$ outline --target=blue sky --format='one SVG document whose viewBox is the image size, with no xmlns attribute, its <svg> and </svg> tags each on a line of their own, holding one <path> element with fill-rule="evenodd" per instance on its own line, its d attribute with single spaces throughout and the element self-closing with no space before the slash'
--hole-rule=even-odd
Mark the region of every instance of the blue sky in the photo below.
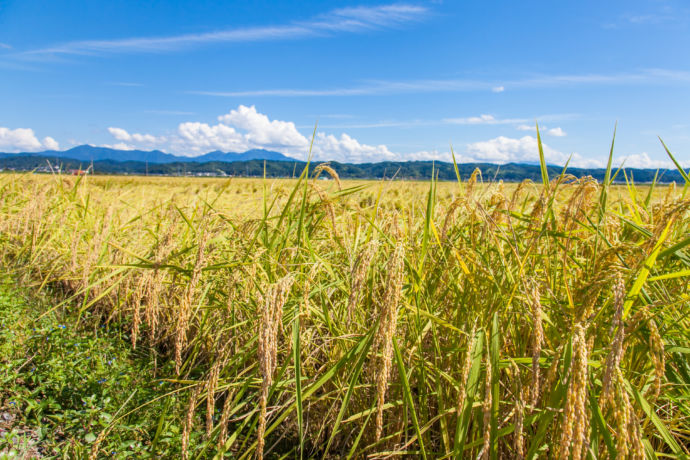
<svg viewBox="0 0 690 460">
<path fill-rule="evenodd" d="M 605 163 L 614 126 L 617 121 L 616 158 L 630 166 L 655 167 L 669 163 L 656 136 L 661 136 L 684 164 L 690 162 L 690 4 L 680 0 L 547 2 L 543 1 L 331 2 L 127 1 L 3 0 L 0 5 L 0 151 L 66 149 L 82 143 L 157 150 L 192 156 L 214 150 L 243 151 L 249 148 L 269 148 L 304 159 L 315 123 L 319 122 L 313 150 L 316 158 L 355 162 L 387 160 L 448 159 L 451 144 L 460 161 L 532 161 L 536 158 L 535 119 L 541 124 L 548 160 L 560 165 L 572 154 L 574 166 L 596 166 Z"/>
</svg>

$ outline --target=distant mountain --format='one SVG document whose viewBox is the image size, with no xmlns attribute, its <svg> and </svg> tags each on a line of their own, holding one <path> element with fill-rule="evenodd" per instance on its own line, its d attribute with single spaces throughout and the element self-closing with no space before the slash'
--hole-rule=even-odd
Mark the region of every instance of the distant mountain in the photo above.
<svg viewBox="0 0 690 460">
<path fill-rule="evenodd" d="M 199 156 L 195 159 L 183 158 L 187 161 L 148 163 L 140 161 L 93 160 L 94 174 L 193 176 L 292 177 L 299 176 L 307 163 L 293 159 L 277 161 L 258 159 L 237 161 L 239 155 L 253 155 L 252 151 L 242 154 L 225 154 L 221 152 L 212 152 L 207 155 L 225 158 L 229 155 L 233 161 L 211 161 L 199 162 Z M 331 167 L 344 179 L 383 179 L 428 180 L 433 175 L 440 180 L 457 180 L 456 169 L 452 163 L 425 161 L 387 162 L 355 164 L 332 162 Z M 86 167 L 86 161 L 67 158 L 56 158 L 52 156 L 10 154 L 5 156 L 0 154 L 0 171 L 68 172 Z M 508 164 L 466 163 L 457 165 L 457 172 L 463 181 L 467 180 L 476 168 L 480 170 L 484 180 L 502 180 L 510 182 L 517 182 L 527 179 L 541 183 L 541 166 L 524 164 Z M 674 181 L 681 183 L 685 181 L 678 170 L 626 169 L 627 177 L 638 183 L 646 183 L 656 180 L 663 183 Z M 568 173 L 578 177 L 591 176 L 600 181 L 604 178 L 606 170 L 601 168 L 593 169 L 569 168 Z M 556 177 L 561 173 L 562 167 L 548 166 L 549 177 Z M 619 174 L 616 180 L 622 182 L 625 175 Z M 314 162 L 312 168 L 320 163 Z"/>
<path fill-rule="evenodd" d="M 197 157 L 178 156 L 157 150 L 150 151 L 134 150 L 124 150 L 86 145 L 82 145 L 63 151 L 50 150 L 41 152 L 0 153 L 0 159 L 6 158 L 29 157 L 40 157 L 78 160 L 85 162 L 110 160 L 123 162 L 130 161 L 146 162 L 156 164 L 179 163 L 185 163 L 189 162 L 204 163 L 215 161 L 220 162 L 233 162 L 238 161 L 261 160 L 290 161 L 292 159 L 278 152 L 260 149 L 255 149 L 240 153 L 213 151 Z"/>
</svg>

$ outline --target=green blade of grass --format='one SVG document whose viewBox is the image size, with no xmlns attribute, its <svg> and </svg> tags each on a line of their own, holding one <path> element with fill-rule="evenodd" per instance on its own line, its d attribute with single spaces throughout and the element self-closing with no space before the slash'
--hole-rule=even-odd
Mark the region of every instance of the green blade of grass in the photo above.
<svg viewBox="0 0 690 460">
<path fill-rule="evenodd" d="M 544 153 L 543 146 L 541 140 L 539 128 L 538 123 L 535 123 L 536 127 L 537 138 L 537 142 L 539 154 L 540 166 L 541 171 L 542 181 L 544 188 L 545 193 L 548 193 L 549 185 L 549 179 L 547 166 Z"/>
<path fill-rule="evenodd" d="M 351 398 L 367 357 L 369 349 L 372 343 L 373 335 L 369 335 L 365 346 L 362 350 L 356 363 L 351 376 L 346 394 L 341 404 L 341 407 L 332 428 L 330 437 L 328 441 L 323 455 L 326 456 L 337 433 L 343 418 L 347 410 Z"/>
<path fill-rule="evenodd" d="M 623 379 L 627 390 L 634 398 L 642 410 L 655 426 L 661 437 L 667 445 L 678 458 L 687 459 L 687 452 L 685 452 L 677 442 L 669 430 L 640 392 L 626 379 Z"/>
<path fill-rule="evenodd" d="M 656 261 L 658 255 L 671 227 L 673 220 L 669 220 L 656 243 L 651 253 L 645 260 L 642 267 L 638 273 L 636 278 L 632 286 L 628 292 L 623 308 L 623 318 L 627 318 L 628 315 L 634 303 L 647 280 L 648 276 Z"/>
<path fill-rule="evenodd" d="M 408 406 L 419 444 L 422 456 L 426 460 L 427 456 L 417 416 L 413 398 L 404 364 L 398 347 L 396 338 L 393 336 L 393 345 L 397 364 L 401 381 L 403 385 L 403 393 Z"/>
<path fill-rule="evenodd" d="M 679 172 L 685 181 L 686 185 L 690 183 L 690 178 L 678 161 L 677 161 L 675 157 L 668 148 L 662 139 L 659 136 L 659 139 L 667 154 L 671 159 Z"/>
<path fill-rule="evenodd" d="M 293 322 L 293 357 L 295 377 L 296 404 L 296 408 L 298 424 L 299 448 L 299 457 L 302 458 L 304 450 L 303 415 L 302 383 L 301 360 L 300 331 L 300 319 L 299 304 L 296 302 L 295 313 L 295 318 Z"/>
</svg>

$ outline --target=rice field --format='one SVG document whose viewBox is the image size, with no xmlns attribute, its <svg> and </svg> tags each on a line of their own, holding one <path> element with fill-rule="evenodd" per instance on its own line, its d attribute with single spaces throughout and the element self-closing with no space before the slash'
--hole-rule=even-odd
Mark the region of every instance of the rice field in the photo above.
<svg viewBox="0 0 690 460">
<path fill-rule="evenodd" d="M 502 184 L 475 176 L 465 182 L 340 181 L 335 170 L 323 166 L 292 180 L 78 177 L 0 174 L 0 265 L 34 289 L 52 293 L 56 308 L 72 308 L 83 320 L 119 324 L 134 348 L 156 351 L 162 397 L 184 397 L 187 411 L 160 415 L 185 421 L 179 440 L 183 458 L 529 458 L 688 458 L 690 441 L 690 254 L 690 200 L 687 186 L 616 184 L 562 174 L 539 183 Z M 109 432 L 106 428 L 92 445 L 91 459 L 105 454 L 98 447 Z M 190 443 L 192 433 L 202 433 L 201 441 Z"/>
</svg>

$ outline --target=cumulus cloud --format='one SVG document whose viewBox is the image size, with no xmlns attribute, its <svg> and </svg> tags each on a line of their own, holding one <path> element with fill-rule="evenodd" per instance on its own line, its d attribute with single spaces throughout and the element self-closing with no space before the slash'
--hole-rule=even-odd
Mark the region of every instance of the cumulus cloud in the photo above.
<svg viewBox="0 0 690 460">
<path fill-rule="evenodd" d="M 293 121 L 272 120 L 266 115 L 257 111 L 256 107 L 241 105 L 226 114 L 219 116 L 217 125 L 192 121 L 180 123 L 173 134 L 165 136 L 156 136 L 149 134 L 130 133 L 125 129 L 117 127 L 108 128 L 109 133 L 126 148 L 158 148 L 182 155 L 194 156 L 216 150 L 231 152 L 242 152 L 254 148 L 272 149 L 299 159 L 306 159 L 311 140 L 298 131 Z M 315 137 L 312 151 L 314 159 L 353 162 L 395 160 L 397 156 L 384 145 L 370 145 L 362 143 L 345 133 L 337 135 L 320 132 Z"/>
<path fill-rule="evenodd" d="M 558 127 L 547 130 L 547 134 L 548 134 L 552 136 L 561 137 L 563 137 L 567 135 L 565 131 L 562 130 L 562 128 Z"/>
<path fill-rule="evenodd" d="M 125 130 L 121 128 L 113 127 L 109 127 L 108 130 L 112 136 L 116 139 L 121 141 L 132 142 L 136 142 L 140 144 L 147 144 L 150 146 L 164 142 L 165 142 L 165 137 L 158 137 L 148 134 L 130 133 Z"/>
<path fill-rule="evenodd" d="M 136 148 L 135 147 L 129 144 L 122 142 L 118 142 L 120 143 L 110 144 L 105 144 L 101 145 L 101 147 L 112 148 L 112 149 L 121 150 L 133 150 Z"/>
<path fill-rule="evenodd" d="M 181 122 L 173 132 L 159 136 L 150 134 L 132 133 L 120 127 L 110 127 L 108 131 L 123 148 L 160 149 L 181 155 L 196 156 L 214 150 L 229 152 L 243 152 L 250 149 L 267 149 L 274 150 L 303 161 L 308 155 L 311 139 L 300 132 L 293 122 L 273 119 L 258 111 L 255 106 L 240 106 L 218 117 L 215 124 L 193 121 Z M 371 145 L 363 143 L 346 133 L 317 132 L 311 151 L 315 160 L 330 160 L 355 163 L 385 161 L 426 160 L 451 161 L 450 152 L 431 150 L 404 153 L 392 151 L 385 145 Z M 489 140 L 467 144 L 465 151 L 456 153 L 457 162 L 489 162 L 498 163 L 521 162 L 537 162 L 539 158 L 536 138 L 530 134 L 520 138 L 501 136 Z M 456 119 L 457 123 L 472 125 L 485 124 L 515 124 L 516 120 L 498 119 L 491 115 L 485 114 L 480 116 Z M 543 143 L 546 158 L 549 164 L 564 165 L 571 157 Z M 573 154 L 569 165 L 580 167 L 602 167 L 602 162 L 585 158 L 578 154 Z M 566 133 L 559 127 L 543 131 L 555 136 L 562 136 Z"/>
<path fill-rule="evenodd" d="M 505 89 L 505 87 L 503 86 L 496 86 L 492 88 L 492 92 L 497 93 L 503 92 Z"/>
<path fill-rule="evenodd" d="M 32 129 L 24 128 L 11 129 L 4 127 L 0 127 L 0 151 L 12 153 L 19 152 L 32 152 L 46 149 L 55 150 L 59 147 L 58 143 L 51 137 L 44 138 L 43 142 L 39 141 Z"/>
<path fill-rule="evenodd" d="M 471 143 L 467 145 L 467 152 L 468 156 L 479 161 L 485 161 L 494 163 L 535 162 L 539 161 L 538 147 L 536 138 L 531 136 L 525 136 L 519 139 L 501 136 L 487 141 Z M 557 165 L 564 165 L 568 160 L 569 156 L 542 143 L 542 145 L 547 163 Z M 570 162 L 570 166 L 577 167 L 600 167 L 603 165 L 599 161 L 585 158 L 575 152 Z"/>
<path fill-rule="evenodd" d="M 247 141 L 256 145 L 277 146 L 287 146 L 304 147 L 308 143 L 302 134 L 298 132 L 293 122 L 289 122 L 277 120 L 269 120 L 268 116 L 257 112 L 255 106 L 248 107 L 241 105 L 238 108 L 225 115 L 218 117 L 218 120 L 226 125 L 234 126 L 247 132 L 246 137 Z"/>
<path fill-rule="evenodd" d="M 110 134 L 118 140 L 129 141 L 131 138 L 130 134 L 125 130 L 120 128 L 114 127 L 109 127 L 108 130 Z"/>
<path fill-rule="evenodd" d="M 316 159 L 329 160 L 334 160 L 344 162 L 358 162 L 394 160 L 398 159 L 396 154 L 392 152 L 384 145 L 373 146 L 361 143 L 346 134 L 341 134 L 340 138 L 333 135 L 327 135 L 323 133 L 317 133 L 314 143 L 313 150 Z"/>
<path fill-rule="evenodd" d="M 622 165 L 626 168 L 635 168 L 648 169 L 667 168 L 674 169 L 674 166 L 672 162 L 668 160 L 657 160 L 651 159 L 647 153 L 645 152 L 638 154 L 632 154 L 614 158 L 613 165 Z"/>
<path fill-rule="evenodd" d="M 59 144 L 56 140 L 49 136 L 44 138 L 43 143 L 46 149 L 51 150 L 58 150 L 59 148 Z"/>
<path fill-rule="evenodd" d="M 205 123 L 195 122 L 186 122 L 179 125 L 177 134 L 173 139 L 171 145 L 172 150 L 185 155 L 193 155 L 202 153 L 212 150 L 220 150 L 237 152 L 247 150 L 249 145 L 244 136 L 233 128 L 224 124 L 210 125 Z"/>
</svg>

